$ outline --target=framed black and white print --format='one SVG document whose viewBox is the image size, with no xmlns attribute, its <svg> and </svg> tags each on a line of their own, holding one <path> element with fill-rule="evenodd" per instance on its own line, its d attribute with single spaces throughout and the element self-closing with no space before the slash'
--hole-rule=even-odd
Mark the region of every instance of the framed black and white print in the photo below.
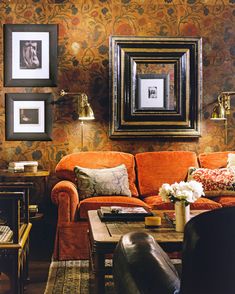
<svg viewBox="0 0 235 294">
<path fill-rule="evenodd" d="M 57 25 L 53 24 L 4 24 L 4 86 L 9 87 L 27 87 L 56 86 L 57 80 Z"/>
<path fill-rule="evenodd" d="M 169 75 L 165 74 L 138 74 L 137 76 L 138 90 L 136 91 L 137 97 L 137 101 L 138 109 L 167 109 L 169 100 Z"/>
<path fill-rule="evenodd" d="M 109 135 L 110 139 L 149 138 L 162 137 L 187 138 L 198 139 L 201 135 L 201 112 L 202 90 L 202 39 L 199 37 L 156 37 L 134 36 L 110 36 L 110 77 L 110 112 Z"/>
<path fill-rule="evenodd" d="M 10 93 L 6 95 L 5 99 L 6 109 L 5 115 L 6 123 L 6 140 L 14 140 L 41 141 L 45 140 L 46 141 L 51 140 L 52 123 L 51 100 L 51 93 Z"/>
</svg>

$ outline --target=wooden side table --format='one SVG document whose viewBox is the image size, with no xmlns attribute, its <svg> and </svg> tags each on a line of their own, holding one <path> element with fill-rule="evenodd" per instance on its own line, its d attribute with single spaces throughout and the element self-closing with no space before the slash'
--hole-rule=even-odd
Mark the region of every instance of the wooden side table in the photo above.
<svg viewBox="0 0 235 294">
<path fill-rule="evenodd" d="M 11 183 L 11 182 L 15 184 L 19 181 L 26 182 L 34 182 L 34 178 L 39 178 L 40 176 L 43 180 L 44 186 L 44 192 L 47 196 L 47 183 L 49 174 L 50 174 L 48 170 L 39 170 L 36 172 L 14 172 L 10 171 L 7 169 L 0 169 L 0 182 L 4 182 Z M 1 190 L 1 185 L 0 188 Z M 33 204 L 35 203 L 30 203 Z"/>
</svg>

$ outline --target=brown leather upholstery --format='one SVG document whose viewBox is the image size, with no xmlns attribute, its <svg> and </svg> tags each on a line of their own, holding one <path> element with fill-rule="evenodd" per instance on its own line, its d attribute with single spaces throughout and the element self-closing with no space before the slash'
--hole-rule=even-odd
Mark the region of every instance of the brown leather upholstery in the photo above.
<svg viewBox="0 0 235 294">
<path fill-rule="evenodd" d="M 150 235 L 140 232 L 136 232 L 124 235 L 117 245 L 114 256 L 114 272 L 113 270 L 115 284 L 118 293 L 127 294 L 147 293 L 172 294 L 231 294 L 235 292 L 235 273 L 234 269 L 235 259 L 235 232 L 234 228 L 235 220 L 235 207 L 230 207 L 210 211 L 197 216 L 190 220 L 187 224 L 185 228 L 182 258 L 182 275 L 180 279 L 169 258 L 157 243 L 153 239 Z"/>
</svg>

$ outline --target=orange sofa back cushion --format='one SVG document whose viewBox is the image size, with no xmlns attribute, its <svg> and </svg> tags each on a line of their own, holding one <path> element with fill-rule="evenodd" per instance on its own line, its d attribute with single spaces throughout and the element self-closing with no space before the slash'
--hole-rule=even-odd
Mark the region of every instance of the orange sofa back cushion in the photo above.
<svg viewBox="0 0 235 294">
<path fill-rule="evenodd" d="M 121 164 L 125 164 L 128 173 L 129 187 L 133 196 L 138 196 L 138 192 L 135 184 L 136 180 L 135 167 L 135 163 L 134 156 L 131 154 L 122 152 L 110 151 L 90 151 L 86 152 L 82 152 L 74 153 L 64 156 L 57 165 L 55 170 L 56 172 L 56 176 L 61 179 L 66 179 L 71 181 L 75 183 L 75 178 L 74 167 L 77 165 L 82 167 L 91 168 L 109 168 L 117 166 Z"/>
<path fill-rule="evenodd" d="M 158 152 L 147 152 L 136 154 L 135 159 L 136 157 L 139 191 L 142 196 L 157 195 L 160 187 L 163 183 L 167 183 L 172 184 L 172 183 L 186 180 L 189 166 L 197 167 L 198 165 L 196 153 L 187 151 L 162 151 Z"/>
<path fill-rule="evenodd" d="M 204 168 L 213 169 L 224 168 L 227 166 L 228 154 L 229 153 L 235 153 L 235 151 L 222 151 L 224 152 L 219 152 L 203 153 L 199 154 L 198 158 L 199 160 L 200 167 Z"/>
</svg>

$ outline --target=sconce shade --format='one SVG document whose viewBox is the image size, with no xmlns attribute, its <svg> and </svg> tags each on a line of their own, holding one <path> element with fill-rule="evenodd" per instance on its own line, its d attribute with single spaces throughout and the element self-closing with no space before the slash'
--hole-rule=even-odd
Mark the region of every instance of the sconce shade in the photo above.
<svg viewBox="0 0 235 294">
<path fill-rule="evenodd" d="M 216 104 L 211 115 L 211 119 L 214 120 L 226 120 L 226 117 L 225 110 L 222 104 L 220 103 L 218 104 Z"/>
<path fill-rule="evenodd" d="M 78 110 L 79 120 L 91 120 L 95 119 L 93 110 L 88 102 L 88 97 L 85 93 L 75 92 L 66 92 L 66 91 L 62 89 L 60 92 L 60 96 L 73 95 L 77 96 L 78 98 Z"/>
<path fill-rule="evenodd" d="M 88 102 L 88 98 L 86 94 L 84 93 L 82 93 L 80 97 L 81 97 L 81 99 L 79 107 L 79 120 L 91 120 L 95 119 L 93 110 Z"/>
<path fill-rule="evenodd" d="M 95 119 L 93 110 L 92 109 L 89 103 L 88 102 L 85 106 L 80 108 L 79 113 L 79 120 L 91 120 Z"/>
</svg>

